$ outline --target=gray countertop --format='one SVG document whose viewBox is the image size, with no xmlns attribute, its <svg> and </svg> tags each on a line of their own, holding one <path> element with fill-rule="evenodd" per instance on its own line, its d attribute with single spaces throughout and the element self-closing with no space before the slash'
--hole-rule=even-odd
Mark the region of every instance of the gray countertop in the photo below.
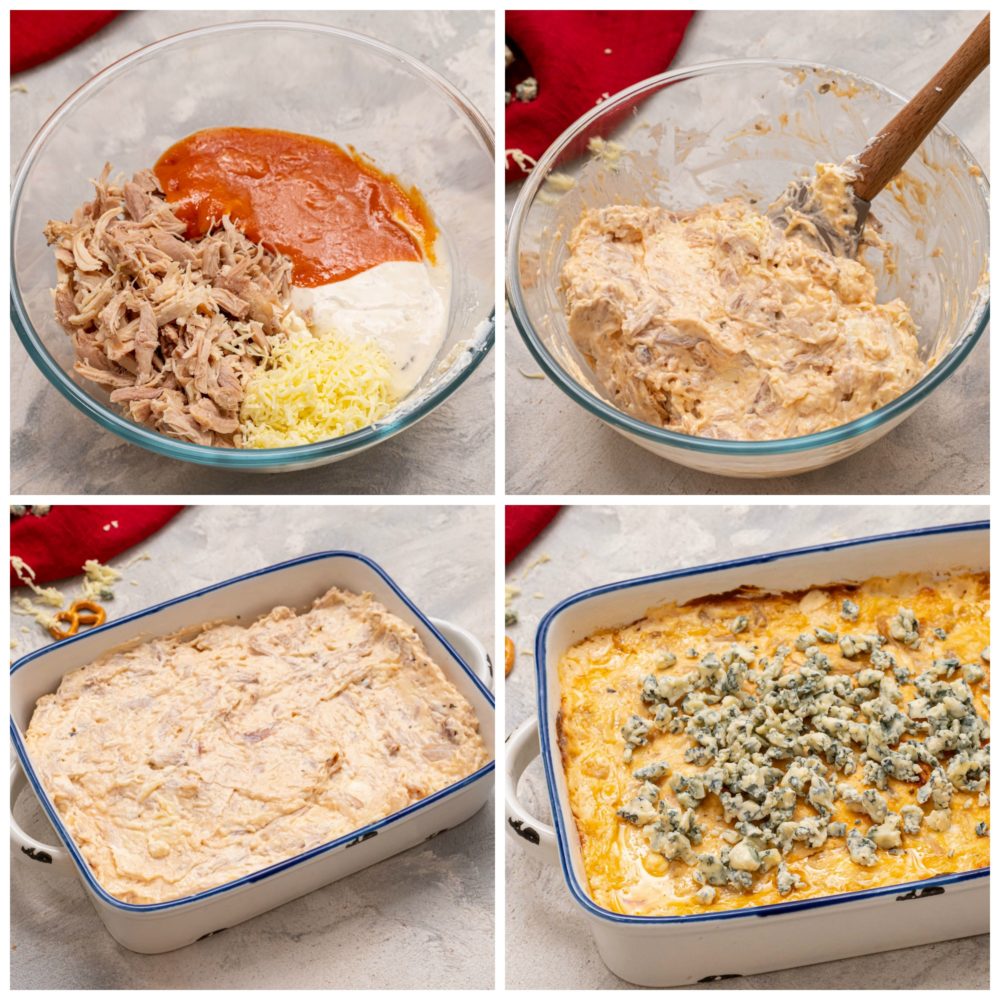
<svg viewBox="0 0 1000 1000">
<path fill-rule="evenodd" d="M 632 443 L 584 410 L 548 380 L 529 380 L 520 373 L 539 371 L 508 313 L 506 327 L 507 491 L 516 494 L 556 495 L 701 494 L 980 494 L 988 492 L 989 434 L 988 430 L 989 354 L 988 330 L 958 372 L 900 426 L 861 452 L 830 467 L 800 476 L 765 480 L 732 479 L 702 473 L 668 462 Z M 700 12 L 695 15 L 671 69 L 718 59 L 775 57 L 802 59 L 846 68 L 884 82 L 903 94 L 914 94 L 950 55 L 983 15 L 966 11 L 940 13 L 810 12 Z M 989 172 L 988 71 L 971 86 L 944 118 Z M 512 205 L 518 186 L 507 186 L 508 208 Z M 539 447 L 538 427 L 545 427 L 545 447 Z"/>
<path fill-rule="evenodd" d="M 198 467 L 151 454 L 94 425 L 51 386 L 11 334 L 11 492 L 18 494 L 48 495 L 59 494 L 484 494 L 493 492 L 493 352 L 458 391 L 424 420 L 386 443 L 344 461 L 302 472 L 258 476 Z M 124 14 L 83 44 L 48 63 L 16 76 L 11 97 L 11 158 L 12 170 L 42 123 L 67 96 L 105 66 L 140 47 L 171 34 L 211 24 L 255 18 L 295 19 L 335 25 L 372 35 L 423 60 L 462 90 L 492 123 L 494 116 L 494 14 L 490 11 L 429 12 L 257 12 L 145 11 Z"/>
<path fill-rule="evenodd" d="M 492 801 L 469 821 L 415 848 L 177 952 L 151 956 L 127 952 L 108 935 L 75 874 L 11 856 L 11 987 L 24 989 L 229 988 L 491 988 L 494 976 L 494 814 Z M 144 551 L 152 557 L 128 568 L 109 609 L 115 618 L 158 601 L 294 556 L 331 548 L 357 549 L 377 560 L 424 612 L 469 628 L 491 650 L 494 624 L 492 559 L 480 556 L 492 551 L 493 513 L 490 507 L 212 507 L 188 508 L 153 537 L 111 563 L 118 566 Z M 19 800 L 18 817 L 42 841 L 55 836 L 29 792 Z M 22 617 L 13 617 L 11 635 L 19 644 L 12 658 L 45 643 L 46 636 Z"/>
<path fill-rule="evenodd" d="M 557 601 L 588 587 L 645 574 L 840 539 L 987 517 L 987 506 L 779 507 L 777 506 L 567 507 L 548 529 L 508 567 L 507 582 L 523 592 L 513 601 L 520 621 L 507 631 L 520 651 L 515 668 L 505 683 L 505 722 L 507 733 L 536 712 L 534 666 L 530 652 L 538 620 Z M 628 988 L 606 968 L 597 955 L 585 917 L 571 898 L 558 866 L 545 864 L 508 838 L 506 848 L 506 985 L 510 988 Z M 988 936 L 983 936 L 727 981 L 703 987 L 709 989 L 988 989 Z M 521 799 L 547 822 L 551 815 L 540 761 L 534 761 L 521 781 Z"/>
</svg>

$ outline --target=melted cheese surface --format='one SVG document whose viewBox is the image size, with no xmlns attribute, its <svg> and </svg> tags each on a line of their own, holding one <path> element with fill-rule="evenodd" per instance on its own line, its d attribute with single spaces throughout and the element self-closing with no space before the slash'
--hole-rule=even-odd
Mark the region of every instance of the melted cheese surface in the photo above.
<svg viewBox="0 0 1000 1000">
<path fill-rule="evenodd" d="M 219 886 L 326 843 L 387 816 L 473 773 L 489 760 L 474 711 L 428 657 L 415 631 L 371 598 L 333 588 L 302 615 L 280 606 L 251 625 L 207 625 L 194 636 L 161 638 L 106 656 L 65 676 L 56 692 L 39 699 L 24 740 L 37 774 L 98 882 L 114 897 L 136 904 L 176 899 Z"/>
<path fill-rule="evenodd" d="M 886 633 L 886 623 L 903 602 L 920 620 L 921 647 L 916 651 L 894 642 L 884 647 L 916 677 L 936 658 L 951 656 L 982 666 L 986 679 L 971 685 L 978 713 L 988 719 L 989 664 L 979 656 L 989 644 L 989 582 L 986 574 L 955 574 L 947 577 L 903 576 L 815 589 L 803 594 L 727 595 L 680 606 L 670 604 L 650 610 L 643 619 L 625 627 L 600 631 L 570 648 L 560 660 L 560 743 L 570 799 L 592 899 L 611 911 L 634 915 L 675 915 L 736 909 L 908 882 L 944 873 L 968 871 L 989 865 L 989 838 L 976 835 L 976 824 L 989 823 L 989 805 L 978 805 L 978 794 L 954 790 L 950 808 L 951 827 L 938 833 L 923 823 L 918 835 L 903 834 L 901 853 L 894 856 L 880 849 L 875 867 L 860 867 L 850 859 L 844 838 L 831 838 L 819 849 L 797 843 L 784 859 L 790 872 L 805 884 L 784 897 L 777 892 L 775 871 L 759 874 L 752 892 L 744 893 L 732 886 L 720 886 L 711 905 L 696 901 L 695 868 L 652 852 L 641 828 L 624 821 L 615 814 L 639 787 L 633 770 L 663 760 L 676 774 L 699 774 L 706 769 L 686 762 L 683 751 L 694 744 L 685 733 L 650 733 L 648 745 L 636 748 L 632 762 L 624 761 L 621 728 L 632 715 L 646 715 L 640 692 L 643 678 L 654 672 L 684 674 L 698 662 L 684 654 L 687 649 L 722 652 L 735 641 L 729 625 L 740 614 L 751 622 L 738 640 L 770 655 L 778 645 L 816 627 L 845 632 L 838 610 L 846 597 L 860 605 L 859 619 L 848 627 L 851 633 Z M 728 844 L 720 835 L 728 827 L 718 798 L 710 793 L 696 812 L 705 838 L 695 850 L 718 852 Z M 916 784 L 889 779 L 884 795 L 892 812 L 916 802 Z M 831 673 L 853 673 L 869 667 L 867 658 L 845 659 L 836 645 L 821 646 L 834 665 Z M 832 818 L 864 833 L 871 820 L 848 810 L 838 797 Z M 831 770 L 830 782 L 865 788 L 860 769 L 850 777 Z M 677 654 L 677 663 L 667 671 L 657 668 L 666 650 Z M 796 806 L 795 820 L 817 814 L 801 799 Z M 904 704 L 916 696 L 913 684 L 901 684 Z M 674 794 L 663 781 L 662 799 L 677 808 Z M 786 666 L 800 665 L 805 654 L 792 651 Z M 939 641 L 931 631 L 942 627 L 948 638 Z M 934 807 L 929 801 L 923 808 L 926 817 Z"/>
<path fill-rule="evenodd" d="M 782 231 L 745 199 L 737 197 L 681 214 L 656 206 L 618 204 L 584 211 L 568 242 L 570 254 L 560 274 L 570 334 L 617 407 L 643 421 L 694 436 L 738 440 L 784 439 L 839 426 L 881 407 L 909 389 L 924 373 L 913 320 L 902 299 L 878 304 L 874 273 L 864 260 L 835 256 L 816 244 L 807 218 L 799 212 Z M 847 223 L 848 176 L 839 168 L 820 163 L 813 194 L 839 233 Z"/>
</svg>

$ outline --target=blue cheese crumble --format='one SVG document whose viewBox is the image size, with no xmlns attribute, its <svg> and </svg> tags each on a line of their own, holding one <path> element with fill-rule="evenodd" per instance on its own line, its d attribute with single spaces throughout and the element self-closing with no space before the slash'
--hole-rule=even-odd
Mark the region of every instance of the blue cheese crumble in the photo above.
<svg viewBox="0 0 1000 1000">
<path fill-rule="evenodd" d="M 894 642 L 912 651 L 920 648 L 920 624 L 912 610 L 901 606 L 877 633 L 862 634 L 817 627 L 768 652 L 737 642 L 701 653 L 693 646 L 685 654 L 697 664 L 678 673 L 650 673 L 639 681 L 641 698 L 651 717 L 632 716 L 622 729 L 627 760 L 657 732 L 686 733 L 690 740 L 684 760 L 704 768 L 704 773 L 675 774 L 663 760 L 646 764 L 632 772 L 640 787 L 618 811 L 619 818 L 642 829 L 653 854 L 692 867 L 699 903 L 715 902 L 718 887 L 729 886 L 748 893 L 759 878 L 772 878 L 779 894 L 785 897 L 804 884 L 784 860 L 797 845 L 816 850 L 835 837 L 855 864 L 868 869 L 878 865 L 880 852 L 900 855 L 907 836 L 918 836 L 923 827 L 944 833 L 951 826 L 950 804 L 955 790 L 979 792 L 981 805 L 989 775 L 988 725 L 975 708 L 971 686 L 985 681 L 985 668 L 949 655 L 936 657 L 916 678 L 885 645 Z M 717 796 L 726 823 L 719 850 L 695 853 L 704 835 L 697 818 L 708 796 Z M 893 811 L 884 795 L 889 779 L 913 784 L 916 803 Z M 854 673 L 834 673 L 831 658 L 838 652 L 846 661 L 860 661 Z M 837 800 L 858 816 L 853 825 L 832 821 Z M 844 600 L 839 615 L 845 622 L 857 622 L 861 611 L 855 601 Z M 727 624 L 734 637 L 750 630 L 750 616 L 738 615 Z M 655 668 L 661 672 L 676 666 L 678 657 L 666 652 Z M 904 702 L 901 684 L 914 684 L 917 696 Z M 864 787 L 835 779 L 859 774 Z M 938 627 L 930 633 L 943 642 L 949 633 Z M 988 824 L 980 823 L 976 834 L 988 837 Z M 799 805 L 809 805 L 814 815 L 801 816 Z M 676 798 L 677 809 L 664 796 Z"/>
</svg>

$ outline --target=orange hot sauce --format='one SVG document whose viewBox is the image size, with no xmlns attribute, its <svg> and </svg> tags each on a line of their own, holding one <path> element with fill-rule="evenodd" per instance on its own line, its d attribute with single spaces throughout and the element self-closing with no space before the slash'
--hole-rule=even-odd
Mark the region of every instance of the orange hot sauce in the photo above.
<svg viewBox="0 0 1000 1000">
<path fill-rule="evenodd" d="M 213 229 L 227 213 L 247 237 L 287 256 L 293 263 L 292 283 L 306 288 L 341 280 L 384 262 L 434 260 L 432 247 L 437 232 L 424 200 L 415 188 L 405 190 L 396 178 L 380 171 L 360 155 L 319 138 L 276 130 L 230 127 L 201 130 L 174 144 L 158 160 L 153 170 L 176 215 L 187 224 L 187 237 L 196 239 Z"/>
</svg>

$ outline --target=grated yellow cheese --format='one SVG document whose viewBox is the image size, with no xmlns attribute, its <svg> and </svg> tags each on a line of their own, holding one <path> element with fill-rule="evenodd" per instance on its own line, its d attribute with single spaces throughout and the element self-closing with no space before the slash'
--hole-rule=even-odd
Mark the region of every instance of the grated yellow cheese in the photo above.
<svg viewBox="0 0 1000 1000">
<path fill-rule="evenodd" d="M 82 592 L 84 599 L 94 601 L 114 599 L 113 584 L 121 578 L 121 572 L 92 559 L 86 561 L 82 567 L 85 575 Z"/>
<path fill-rule="evenodd" d="M 355 341 L 330 333 L 318 338 L 305 335 L 291 337 L 287 342 L 276 345 L 270 358 L 247 382 L 241 412 L 244 448 L 268 448 L 300 445 L 335 438 L 367 427 L 390 412 L 396 402 L 391 389 L 391 369 L 389 360 L 375 343 Z"/>
<path fill-rule="evenodd" d="M 45 630 L 57 623 L 55 615 L 35 603 L 27 597 L 22 595 L 16 595 L 12 597 L 11 613 L 30 617 Z"/>
<path fill-rule="evenodd" d="M 36 572 L 20 557 L 12 555 L 10 559 L 11 566 L 21 583 L 29 588 L 38 598 L 44 604 L 59 608 L 64 604 L 64 595 L 55 587 L 41 588 L 35 584 Z"/>
<path fill-rule="evenodd" d="M 114 598 L 113 586 L 122 576 L 121 572 L 94 559 L 86 560 L 82 568 L 84 575 L 80 599 L 95 601 L 106 601 Z M 35 583 L 36 572 L 21 557 L 11 556 L 10 561 L 15 573 L 23 584 L 30 588 L 41 604 L 60 609 L 71 603 L 60 590 L 54 587 L 40 588 Z M 27 596 L 14 594 L 11 603 L 12 613 L 32 618 L 41 627 L 46 630 L 58 623 L 54 614 Z M 125 569 L 141 559 L 150 559 L 146 553 L 135 557 L 125 564 Z"/>
</svg>

